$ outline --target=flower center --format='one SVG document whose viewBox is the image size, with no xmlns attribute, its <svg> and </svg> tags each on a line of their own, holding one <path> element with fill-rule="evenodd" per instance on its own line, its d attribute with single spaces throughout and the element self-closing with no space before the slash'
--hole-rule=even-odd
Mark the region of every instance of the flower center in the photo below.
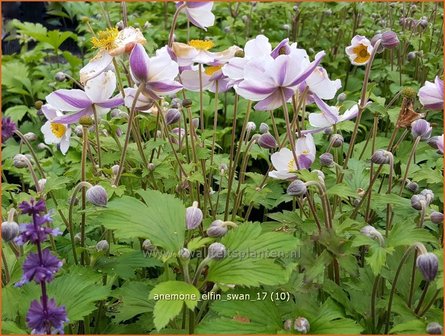
<svg viewBox="0 0 445 336">
<path fill-rule="evenodd" d="M 288 171 L 291 172 L 295 172 L 297 171 L 296 168 L 295 160 L 293 159 L 291 159 L 288 163 Z"/>
<path fill-rule="evenodd" d="M 199 50 L 206 50 L 204 51 L 211 49 L 214 45 L 214 43 L 212 41 L 208 40 L 191 40 L 188 44 L 193 47 Z"/>
<path fill-rule="evenodd" d="M 354 48 L 353 51 L 357 56 L 355 60 L 358 63 L 364 63 L 368 61 L 370 57 L 370 55 L 367 49 L 367 46 L 360 44 L 360 45 Z"/>
<path fill-rule="evenodd" d="M 53 134 L 58 138 L 60 138 L 65 134 L 66 128 L 67 127 L 62 124 L 56 123 L 51 123 L 50 127 Z"/>
<path fill-rule="evenodd" d="M 94 47 L 107 50 L 107 51 L 112 49 L 116 47 L 116 39 L 119 33 L 118 29 L 116 28 L 111 28 L 104 31 L 102 31 L 98 32 L 97 37 L 92 37 L 91 41 Z"/>
<path fill-rule="evenodd" d="M 209 75 L 210 76 L 214 74 L 215 72 L 219 71 L 222 67 L 222 65 L 218 65 L 220 66 L 209 66 L 205 68 L 205 74 Z"/>
</svg>

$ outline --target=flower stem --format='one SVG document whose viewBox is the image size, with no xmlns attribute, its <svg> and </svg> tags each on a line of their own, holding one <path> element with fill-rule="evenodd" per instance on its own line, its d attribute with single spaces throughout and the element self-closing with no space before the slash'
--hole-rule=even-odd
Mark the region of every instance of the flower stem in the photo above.
<svg viewBox="0 0 445 336">
<path fill-rule="evenodd" d="M 409 171 L 410 166 L 418 145 L 421 139 L 421 138 L 419 135 L 415 140 L 415 141 L 412 147 L 406 166 L 405 172 L 402 179 L 401 184 L 400 190 L 399 191 L 399 195 L 401 195 L 404 189 L 404 188 Z"/>
<path fill-rule="evenodd" d="M 86 182 L 86 159 L 88 147 L 88 127 L 84 125 L 82 129 L 83 134 L 82 135 L 83 144 L 82 148 L 81 165 L 81 182 Z M 81 231 L 81 242 L 80 244 L 83 249 L 85 246 L 85 229 L 86 215 L 84 211 L 86 206 L 86 191 L 83 187 L 82 191 L 81 208 L 82 206 L 81 223 L 80 227 Z M 81 265 L 85 265 L 85 251 L 82 251 L 81 256 Z M 98 154 L 100 150 L 100 144 L 97 143 L 98 149 Z M 72 198 L 71 202 L 74 200 Z M 96 134 L 97 136 L 97 131 Z"/>
<path fill-rule="evenodd" d="M 416 316 L 418 314 L 422 305 L 424 301 L 429 288 L 430 283 L 431 282 L 427 281 L 423 290 L 417 306 L 414 312 L 415 312 Z"/>
<path fill-rule="evenodd" d="M 10 275 L 9 268 L 7 263 L 6 256 L 5 256 L 3 248 L 1 250 L 1 255 L 2 265 L 4 269 L 5 273 L 5 284 L 8 284 L 10 281 Z"/>
<path fill-rule="evenodd" d="M 379 285 L 380 279 L 380 275 L 377 275 L 374 280 L 371 297 L 371 322 L 372 328 L 371 332 L 374 333 L 375 333 L 376 321 L 376 304 L 377 292 Z"/>
<path fill-rule="evenodd" d="M 280 87 L 280 92 L 282 100 L 283 106 L 283 110 L 285 119 L 287 136 L 291 147 L 291 149 L 297 170 L 299 170 L 300 169 L 296 152 L 295 151 L 295 145 L 294 136 L 292 135 L 288 109 L 286 100 L 283 89 L 281 88 Z"/>
<path fill-rule="evenodd" d="M 98 160 L 98 164 L 100 170 L 102 168 L 101 153 L 100 135 L 99 132 L 99 122 L 100 122 L 98 114 L 94 104 L 91 106 L 93 107 L 95 126 L 95 131 L 96 141 Z M 85 148 L 85 151 L 87 151 L 87 148 Z"/>
<path fill-rule="evenodd" d="M 182 9 L 185 8 L 186 4 L 185 2 L 177 8 L 173 18 L 171 29 L 169 34 L 168 47 L 171 48 L 173 43 L 174 31 L 175 30 L 178 17 Z"/>
</svg>

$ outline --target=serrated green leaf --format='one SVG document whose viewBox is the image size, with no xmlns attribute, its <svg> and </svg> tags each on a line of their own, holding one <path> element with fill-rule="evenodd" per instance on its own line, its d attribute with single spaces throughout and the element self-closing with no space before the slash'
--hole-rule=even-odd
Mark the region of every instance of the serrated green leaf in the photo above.
<svg viewBox="0 0 445 336">
<path fill-rule="evenodd" d="M 154 302 L 147 299 L 152 288 L 144 282 L 132 281 L 131 282 L 127 282 L 121 287 L 114 291 L 113 290 L 112 296 L 118 299 L 120 303 L 117 308 L 118 311 L 115 315 L 113 319 L 115 323 L 119 323 L 123 321 L 126 321 L 140 314 L 152 312 L 154 307 Z"/>
</svg>

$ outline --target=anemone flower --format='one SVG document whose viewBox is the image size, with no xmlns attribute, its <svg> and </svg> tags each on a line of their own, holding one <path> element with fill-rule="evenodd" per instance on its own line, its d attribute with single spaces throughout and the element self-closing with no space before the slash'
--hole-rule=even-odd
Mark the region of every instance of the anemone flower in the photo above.
<svg viewBox="0 0 445 336">
<path fill-rule="evenodd" d="M 98 49 L 98 52 L 95 57 L 90 60 L 88 64 L 83 67 L 80 71 L 80 81 L 83 85 L 89 80 L 97 76 L 108 68 L 112 62 L 113 57 L 121 55 L 126 52 L 129 53 L 135 44 L 144 44 L 146 41 L 142 33 L 138 28 L 126 27 L 120 31 L 116 28 L 112 28 L 98 33 L 97 36 L 92 38 L 91 41 L 94 47 Z"/>
<path fill-rule="evenodd" d="M 211 12 L 213 7 L 213 2 L 187 2 L 181 1 L 176 4 L 177 9 L 178 8 L 186 3 L 182 10 L 184 11 L 189 21 L 194 25 L 202 29 L 207 30 L 207 27 L 214 25 L 215 17 L 213 13 Z"/>
<path fill-rule="evenodd" d="M 305 81 L 305 82 L 300 85 L 300 91 L 304 91 L 307 86 L 309 92 L 306 99 L 306 103 L 310 103 L 314 102 L 313 94 L 314 95 L 321 99 L 329 100 L 334 98 L 336 93 L 342 86 L 340 79 L 330 80 L 326 70 L 322 67 L 317 67 Z"/>
<path fill-rule="evenodd" d="M 44 142 L 47 144 L 57 144 L 62 154 L 66 154 L 67 151 L 70 146 L 71 129 L 69 125 L 65 124 L 58 123 L 53 121 L 55 118 L 63 116 L 63 113 L 48 104 L 42 105 L 42 111 L 47 119 L 46 123 L 41 127 L 41 131 L 44 136 Z"/>
<path fill-rule="evenodd" d="M 199 73 L 199 67 L 195 66 L 190 70 L 184 70 L 181 74 L 181 81 L 184 87 L 185 88 L 191 91 L 200 91 L 201 85 L 204 90 L 208 90 L 211 92 L 216 92 L 217 88 L 219 93 L 225 92 L 232 87 L 229 83 L 229 79 L 223 74 L 221 69 L 223 65 L 216 65 L 214 66 L 209 66 L 202 68 L 201 73 L 201 79 Z M 199 82 L 202 81 L 202 84 Z"/>
<path fill-rule="evenodd" d="M 108 71 L 100 74 L 96 77 L 88 81 L 85 86 L 84 90 L 76 89 L 69 90 L 63 89 L 58 90 L 46 96 L 47 103 L 57 110 L 64 112 L 73 112 L 75 113 L 56 117 L 51 121 L 61 124 L 70 124 L 78 122 L 81 117 L 90 115 L 94 115 L 95 108 L 99 116 L 105 114 L 112 108 L 119 106 L 124 102 L 122 98 L 117 96 L 110 98 L 116 88 L 116 77 L 113 71 Z"/>
<path fill-rule="evenodd" d="M 275 170 L 269 172 L 269 176 L 276 179 L 290 179 L 296 177 L 297 165 L 296 165 L 292 151 L 287 148 L 282 148 L 281 150 L 271 155 L 271 160 Z M 315 160 L 316 153 L 316 149 L 313 138 L 311 134 L 307 134 L 297 139 L 295 147 L 295 151 L 300 169 L 308 169 Z"/>
<path fill-rule="evenodd" d="M 283 54 L 274 59 L 272 56 L 267 56 L 257 59 L 252 59 L 245 65 L 244 72 L 244 78 L 235 88 L 236 92 L 244 98 L 254 101 L 260 101 L 255 106 L 255 110 L 272 110 L 282 106 L 283 102 L 288 100 L 293 96 L 299 85 L 306 80 L 318 65 L 325 54 L 324 51 L 317 53 L 314 61 L 311 64 L 307 58 L 307 53 L 301 49 L 292 49 L 288 55 Z"/>
<path fill-rule="evenodd" d="M 334 125 L 344 121 L 352 119 L 356 117 L 359 111 L 359 106 L 360 105 L 356 104 L 346 111 L 341 115 L 339 113 L 339 107 L 335 106 L 330 106 L 316 96 L 314 96 L 314 100 L 321 112 L 319 113 L 310 113 L 308 118 L 310 125 L 315 129 L 301 131 L 304 134 L 313 133 L 317 133 L 329 128 Z"/>
<path fill-rule="evenodd" d="M 172 60 L 167 50 L 165 47 L 158 51 L 155 57 L 150 58 L 142 45 L 137 44 L 133 49 L 130 55 L 130 67 L 131 75 L 136 84 L 143 84 L 142 92 L 145 96 L 155 100 L 159 99 L 161 95 L 170 95 L 179 91 L 183 86 L 178 82 L 175 79 L 179 73 L 178 64 Z"/>
<path fill-rule="evenodd" d="M 434 83 L 432 82 L 426 81 L 423 87 L 419 89 L 418 95 L 420 103 L 427 109 L 436 110 L 442 110 L 444 103 L 444 89 L 443 80 L 436 76 Z"/>
<path fill-rule="evenodd" d="M 438 152 L 441 154 L 444 154 L 444 136 L 442 133 L 442 135 L 437 137 L 437 144 L 436 142 Z"/>
<path fill-rule="evenodd" d="M 371 42 L 366 37 L 359 35 L 355 35 L 351 41 L 351 45 L 345 48 L 345 51 L 353 65 L 365 65 L 369 62 L 373 48 Z"/>
</svg>

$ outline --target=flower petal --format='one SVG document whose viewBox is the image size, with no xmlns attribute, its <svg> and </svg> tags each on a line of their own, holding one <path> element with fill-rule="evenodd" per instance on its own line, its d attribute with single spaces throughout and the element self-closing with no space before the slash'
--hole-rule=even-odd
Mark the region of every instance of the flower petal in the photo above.
<svg viewBox="0 0 445 336">
<path fill-rule="evenodd" d="M 97 76 L 106 70 L 106 69 L 112 62 L 113 58 L 106 50 L 102 50 L 92 59 L 91 59 L 89 63 L 83 67 L 80 71 L 80 81 L 83 85 L 89 80 Z"/>
<path fill-rule="evenodd" d="M 85 86 L 85 92 L 90 99 L 93 103 L 97 103 L 105 101 L 112 95 L 116 88 L 116 76 L 113 71 L 108 71 L 102 73 L 93 79 L 88 81 Z"/>
<path fill-rule="evenodd" d="M 77 89 L 68 90 L 66 89 L 60 89 L 46 96 L 47 103 L 51 105 L 55 108 L 61 111 L 79 111 L 91 106 L 92 102 L 84 91 Z"/>
<path fill-rule="evenodd" d="M 81 117 L 85 116 L 86 115 L 93 115 L 93 111 L 91 105 L 90 107 L 75 113 L 69 114 L 55 118 L 53 122 L 64 124 L 70 124 L 77 123 Z"/>
</svg>

